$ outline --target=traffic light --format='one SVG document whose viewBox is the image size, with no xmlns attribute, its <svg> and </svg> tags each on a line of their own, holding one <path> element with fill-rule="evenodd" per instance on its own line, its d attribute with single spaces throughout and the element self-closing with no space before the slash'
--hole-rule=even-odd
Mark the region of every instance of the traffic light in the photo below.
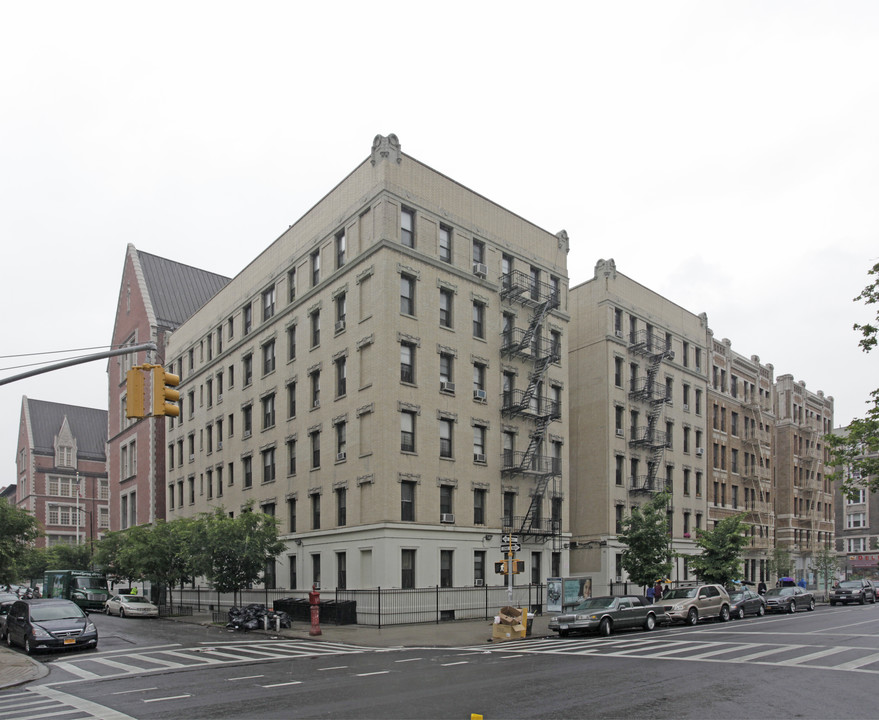
<svg viewBox="0 0 879 720">
<path fill-rule="evenodd" d="M 499 561 L 495 563 L 495 570 L 496 574 L 500 574 L 505 575 L 507 574 L 507 561 Z"/>
<path fill-rule="evenodd" d="M 151 368 L 153 383 L 152 393 L 153 399 L 153 416 L 170 416 L 175 417 L 179 416 L 180 410 L 176 404 L 180 397 L 180 393 L 175 388 L 180 382 L 179 376 L 166 372 L 162 366 L 156 364 Z"/>
<path fill-rule="evenodd" d="M 512 573 L 516 574 L 525 573 L 524 560 L 511 560 L 512 569 Z"/>
<path fill-rule="evenodd" d="M 141 418 L 145 417 L 144 383 L 144 374 L 141 367 L 135 366 L 127 371 L 126 382 L 126 418 Z"/>
</svg>

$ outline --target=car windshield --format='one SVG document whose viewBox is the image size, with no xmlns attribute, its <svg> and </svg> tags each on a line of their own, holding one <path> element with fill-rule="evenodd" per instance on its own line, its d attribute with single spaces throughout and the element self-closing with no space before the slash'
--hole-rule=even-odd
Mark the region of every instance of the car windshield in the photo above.
<svg viewBox="0 0 879 720">
<path fill-rule="evenodd" d="M 80 577 L 75 579 L 75 584 L 77 588 L 86 590 L 90 589 L 107 590 L 107 586 L 106 579 L 99 577 Z"/>
<path fill-rule="evenodd" d="M 574 610 L 584 610 L 605 609 L 611 607 L 614 602 L 614 597 L 597 597 L 595 598 L 588 598 L 578 605 Z"/>
<path fill-rule="evenodd" d="M 853 589 L 860 589 L 863 585 L 858 581 L 844 581 L 839 584 L 840 588 Z"/>
<path fill-rule="evenodd" d="M 664 594 L 662 599 L 672 599 L 691 598 L 696 597 L 697 589 L 698 588 L 693 587 L 689 588 L 677 588 L 669 591 Z"/>
<path fill-rule="evenodd" d="M 745 591 L 735 591 L 730 593 L 730 601 L 736 602 L 742 600 L 745 596 Z"/>
<path fill-rule="evenodd" d="M 766 595 L 767 597 L 774 596 L 784 596 L 791 595 L 795 594 L 795 589 L 791 587 L 784 587 L 782 588 L 774 588 L 767 591 Z"/>
<path fill-rule="evenodd" d="M 78 606 L 72 603 L 54 603 L 43 605 L 35 605 L 31 606 L 30 611 L 31 620 L 35 622 L 41 622 L 55 620 L 84 617 L 84 613 Z"/>
<path fill-rule="evenodd" d="M 120 600 L 125 603 L 129 604 L 138 603 L 144 603 L 148 604 L 150 601 L 146 598 L 142 596 L 120 596 Z"/>
</svg>

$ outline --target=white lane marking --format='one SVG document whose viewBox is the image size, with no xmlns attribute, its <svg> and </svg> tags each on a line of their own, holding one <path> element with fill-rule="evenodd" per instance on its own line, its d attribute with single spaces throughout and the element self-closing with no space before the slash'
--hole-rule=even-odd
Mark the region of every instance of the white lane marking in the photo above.
<svg viewBox="0 0 879 720">
<path fill-rule="evenodd" d="M 28 689 L 31 691 L 53 700 L 59 703 L 71 706 L 82 712 L 89 713 L 94 717 L 103 720 L 136 720 L 128 715 L 98 704 L 63 692 L 48 686 L 37 686 Z"/>
<path fill-rule="evenodd" d="M 55 663 L 54 667 L 59 668 L 81 679 L 88 680 L 96 679 L 101 677 L 100 675 L 83 669 L 74 664 L 66 662 Z"/>
<path fill-rule="evenodd" d="M 356 674 L 355 677 L 366 677 L 376 675 L 380 675 L 387 674 L 391 671 L 380 671 L 364 673 Z"/>
<path fill-rule="evenodd" d="M 456 661 L 458 662 L 446 663 L 440 665 L 443 667 L 448 667 L 458 665 L 469 664 L 469 661 Z"/>
<path fill-rule="evenodd" d="M 348 666 L 333 666 L 335 667 L 319 668 L 318 667 L 318 671 L 327 671 L 334 670 L 347 669 Z"/>
<path fill-rule="evenodd" d="M 260 678 L 265 677 L 264 674 L 259 674 L 257 675 L 243 676 L 228 678 L 228 681 L 235 681 L 252 679 L 256 679 Z"/>
<path fill-rule="evenodd" d="M 856 669 L 879 661 L 879 653 L 874 653 L 864 657 L 834 666 L 835 669 L 848 670 Z"/>
<path fill-rule="evenodd" d="M 158 690 L 158 687 L 151 687 L 145 688 L 122 691 L 113 692 L 112 695 L 123 695 L 144 692 Z"/>
<path fill-rule="evenodd" d="M 165 701 L 182 699 L 187 698 L 192 696 L 188 694 L 182 694 L 184 695 L 168 696 L 164 697 L 147 699 L 143 699 L 142 702 L 147 703 L 160 702 Z"/>
<path fill-rule="evenodd" d="M 520 654 L 519 654 L 515 655 L 512 655 L 502 656 L 498 659 L 511 659 L 520 658 L 524 656 Z"/>
<path fill-rule="evenodd" d="M 419 657 L 417 658 L 411 658 L 396 660 L 393 662 L 398 663 L 402 663 L 416 661 L 418 661 L 424 659 Z"/>
<path fill-rule="evenodd" d="M 277 683 L 271 684 L 263 685 L 260 687 L 267 688 L 271 688 L 287 686 L 302 684 L 301 681 L 289 681 L 287 682 Z"/>
<path fill-rule="evenodd" d="M 757 652 L 752 653 L 734 658 L 730 658 L 728 662 L 743 663 L 760 658 L 775 654 L 792 650 L 798 650 L 807 646 L 789 646 L 783 646 L 770 648 Z"/>
<path fill-rule="evenodd" d="M 777 665 L 783 665 L 787 666 L 798 665 L 808 662 L 808 661 L 822 658 L 845 651 L 846 649 L 838 647 L 833 647 L 819 651 L 789 659 L 777 661 Z"/>
<path fill-rule="evenodd" d="M 761 645 L 755 644 L 746 644 L 744 645 L 729 645 L 705 652 L 701 652 L 697 654 L 690 656 L 693 659 L 700 659 L 724 654 L 730 652 L 737 652 L 741 650 L 746 650 L 752 648 L 762 647 Z"/>
</svg>

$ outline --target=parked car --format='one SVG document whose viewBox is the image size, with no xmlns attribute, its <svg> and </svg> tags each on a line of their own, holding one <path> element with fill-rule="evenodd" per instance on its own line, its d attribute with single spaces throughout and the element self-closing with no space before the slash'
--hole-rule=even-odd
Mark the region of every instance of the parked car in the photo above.
<svg viewBox="0 0 879 720">
<path fill-rule="evenodd" d="M 714 584 L 705 584 L 674 588 L 664 593 L 659 602 L 672 621 L 683 622 L 690 625 L 696 625 L 700 619 L 716 618 L 723 622 L 730 620 L 730 598 L 727 592 L 722 586 Z"/>
<path fill-rule="evenodd" d="M 121 617 L 131 616 L 134 617 L 158 617 L 159 613 L 158 606 L 149 601 L 146 597 L 138 595 L 117 595 L 112 597 L 105 602 L 104 609 L 105 614 L 110 615 L 115 614 Z"/>
<path fill-rule="evenodd" d="M 7 615 L 12 605 L 18 598 L 14 593 L 0 592 L 0 641 L 5 640 Z"/>
<path fill-rule="evenodd" d="M 793 613 L 800 609 L 815 610 L 815 600 L 813 594 L 797 586 L 785 587 L 769 589 L 764 597 L 767 611 Z"/>
<path fill-rule="evenodd" d="M 856 602 L 863 605 L 868 601 L 872 603 L 876 603 L 876 590 L 870 582 L 866 580 L 847 580 L 839 583 L 831 589 L 829 597 L 830 605 L 834 606 L 838 603 L 849 604 L 847 603 Z"/>
<path fill-rule="evenodd" d="M 9 647 L 16 645 L 22 646 L 28 654 L 44 649 L 85 648 L 96 648 L 98 644 L 98 631 L 85 612 L 72 601 L 60 599 L 36 599 L 32 600 L 18 600 L 13 603 L 7 616 L 6 633 L 6 641 Z"/>
<path fill-rule="evenodd" d="M 765 614 L 766 607 L 764 598 L 760 595 L 745 586 L 729 594 L 730 600 L 730 613 L 731 617 L 741 619 L 750 614 L 761 616 Z"/>
<path fill-rule="evenodd" d="M 557 615 L 550 619 L 549 629 L 559 633 L 559 637 L 564 637 L 573 632 L 597 632 L 602 635 L 606 636 L 619 629 L 636 628 L 652 630 L 658 622 L 667 621 L 663 609 L 659 606 L 649 604 L 646 599 L 636 596 L 600 596 L 586 599 L 569 612 Z"/>
</svg>

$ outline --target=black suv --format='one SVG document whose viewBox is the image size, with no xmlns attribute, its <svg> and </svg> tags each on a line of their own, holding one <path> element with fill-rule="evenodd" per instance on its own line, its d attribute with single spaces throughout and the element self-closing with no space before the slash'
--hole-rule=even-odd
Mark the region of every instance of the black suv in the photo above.
<svg viewBox="0 0 879 720">
<path fill-rule="evenodd" d="M 95 626 L 79 606 L 70 600 L 58 599 L 36 599 L 32 600 L 19 600 L 13 603 L 7 616 L 6 627 L 6 641 L 9 646 L 20 645 L 30 654 L 38 650 L 73 648 L 96 648 L 98 643 L 98 633 Z"/>
<path fill-rule="evenodd" d="M 852 580 L 842 581 L 832 588 L 830 593 L 829 600 L 831 606 L 841 603 L 845 604 L 856 602 L 863 605 L 868 601 L 872 603 L 876 603 L 876 590 L 868 580 L 861 580 Z"/>
</svg>

